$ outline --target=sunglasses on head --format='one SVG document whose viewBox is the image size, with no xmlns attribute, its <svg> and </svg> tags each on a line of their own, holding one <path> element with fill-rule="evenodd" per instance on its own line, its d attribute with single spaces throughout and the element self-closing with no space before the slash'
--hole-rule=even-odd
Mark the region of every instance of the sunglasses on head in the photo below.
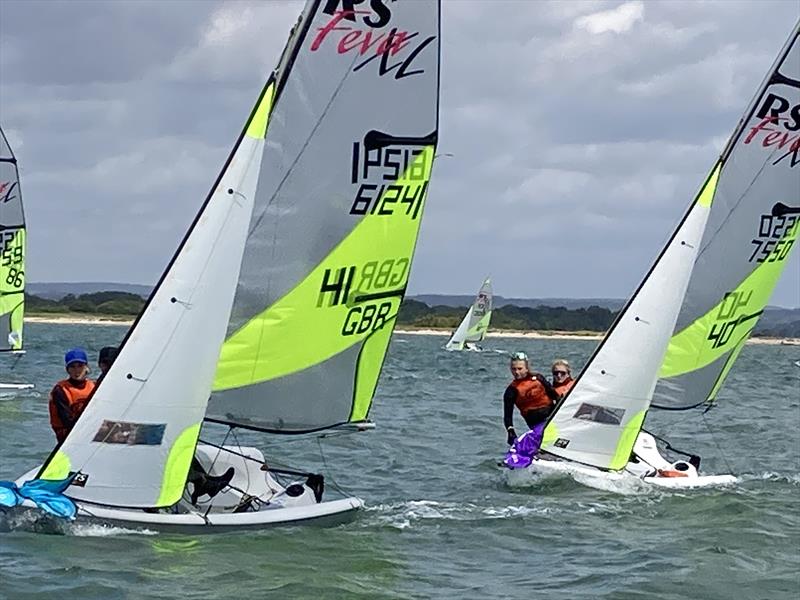
<svg viewBox="0 0 800 600">
<path fill-rule="evenodd" d="M 554 375 L 568 375 L 568 371 L 562 370 L 553 370 L 552 373 Z"/>
</svg>

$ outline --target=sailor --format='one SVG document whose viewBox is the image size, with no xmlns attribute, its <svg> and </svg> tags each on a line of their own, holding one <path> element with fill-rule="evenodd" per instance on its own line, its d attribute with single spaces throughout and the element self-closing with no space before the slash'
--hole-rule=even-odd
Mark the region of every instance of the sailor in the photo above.
<svg viewBox="0 0 800 600">
<path fill-rule="evenodd" d="M 58 382 L 51 391 L 49 401 L 50 422 L 59 444 L 64 441 L 88 403 L 89 398 L 95 387 L 95 382 L 87 378 L 89 372 L 87 352 L 80 348 L 75 348 L 68 351 L 65 355 L 65 367 L 69 377 Z"/>
<path fill-rule="evenodd" d="M 553 387 L 558 394 L 562 399 L 573 386 L 575 381 L 571 376 L 571 368 L 567 360 L 559 359 L 552 364 L 551 370 L 553 382 L 552 383 Z"/>
<path fill-rule="evenodd" d="M 118 347 L 107 346 L 100 349 L 98 360 L 98 366 L 100 370 L 100 375 L 97 381 L 104 376 L 110 368 L 114 361 L 118 353 Z"/>
<path fill-rule="evenodd" d="M 516 405 L 521 415 L 531 429 L 546 421 L 559 398 L 558 394 L 550 383 L 542 374 L 530 372 L 528 356 L 523 352 L 517 352 L 512 355 L 510 362 L 510 369 L 513 379 L 504 393 L 504 423 L 507 433 L 507 442 L 510 446 L 517 437 L 513 424 L 513 410 Z"/>
</svg>

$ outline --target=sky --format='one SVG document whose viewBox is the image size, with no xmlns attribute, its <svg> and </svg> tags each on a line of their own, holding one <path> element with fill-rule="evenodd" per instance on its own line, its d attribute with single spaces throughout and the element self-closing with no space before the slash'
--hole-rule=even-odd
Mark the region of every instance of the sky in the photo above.
<svg viewBox="0 0 800 600">
<path fill-rule="evenodd" d="M 472 294 L 490 273 L 496 293 L 506 297 L 628 297 L 636 287 L 696 193 L 800 13 L 797 1 L 656 2 L 443 0 L 439 154 L 435 167 L 408 292 Z M 0 5 L 0 120 L 19 161 L 28 227 L 27 281 L 109 281 L 150 284 L 157 281 L 214 181 L 285 42 L 303 4 L 283 1 L 71 1 L 1 0 Z M 800 253 L 795 252 L 770 303 L 800 307 Z"/>
</svg>

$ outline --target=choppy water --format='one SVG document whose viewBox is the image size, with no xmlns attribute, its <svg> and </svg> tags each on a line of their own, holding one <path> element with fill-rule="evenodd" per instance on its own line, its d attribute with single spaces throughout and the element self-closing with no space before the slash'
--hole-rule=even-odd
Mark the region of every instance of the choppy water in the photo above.
<svg viewBox="0 0 800 600">
<path fill-rule="evenodd" d="M 326 473 L 330 490 L 334 482 L 366 500 L 369 507 L 349 523 L 335 527 L 291 526 L 255 533 L 180 535 L 86 526 L 68 526 L 62 535 L 37 534 L 23 524 L 6 523 L 0 538 L 0 598 L 313 598 L 416 598 L 693 599 L 750 600 L 796 598 L 800 585 L 800 369 L 792 364 L 800 358 L 800 347 L 747 345 L 722 394 L 719 406 L 707 415 L 713 437 L 696 413 L 651 416 L 649 428 L 668 435 L 674 446 L 699 450 L 706 471 L 726 472 L 726 460 L 744 480 L 733 488 L 686 492 L 629 489 L 605 492 L 583 487 L 568 479 L 548 480 L 533 488 L 509 489 L 495 464 L 505 450 L 500 397 L 507 382 L 506 359 L 501 353 L 447 353 L 441 350 L 445 338 L 398 335 L 393 340 L 372 415 L 379 428 L 371 433 L 318 438 L 273 439 L 248 433 L 239 439 L 260 446 L 271 460 Z M 66 346 L 83 343 L 95 357 L 99 347 L 120 340 L 124 327 L 28 325 L 29 352 L 11 373 L 7 370 L 13 358 L 0 357 L 0 379 L 34 382 L 36 390 L 0 396 L 0 479 L 12 479 L 43 460 L 53 443 L 45 402 L 51 384 L 63 376 L 61 356 Z M 528 351 L 539 368 L 558 355 L 580 366 L 594 346 L 594 342 L 492 339 L 487 348 Z"/>
</svg>

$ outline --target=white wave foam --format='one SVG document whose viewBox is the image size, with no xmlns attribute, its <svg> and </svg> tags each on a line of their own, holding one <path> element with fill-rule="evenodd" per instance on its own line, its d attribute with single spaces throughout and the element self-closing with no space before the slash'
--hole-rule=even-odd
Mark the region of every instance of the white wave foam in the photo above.
<svg viewBox="0 0 800 600">
<path fill-rule="evenodd" d="M 379 523 L 402 529 L 409 528 L 415 521 L 435 520 L 469 521 L 499 519 L 532 515 L 543 515 L 552 513 L 552 508 L 519 505 L 499 506 L 482 506 L 472 503 L 440 502 L 429 500 L 416 500 L 399 503 L 379 505 L 367 508 L 367 512 L 379 513 L 375 517 Z"/>
<path fill-rule="evenodd" d="M 109 537 L 125 535 L 140 535 L 151 536 L 158 535 L 158 532 L 146 529 L 135 529 L 116 526 L 110 526 L 99 524 L 74 524 L 70 527 L 69 534 L 79 537 Z"/>
<path fill-rule="evenodd" d="M 772 481 L 784 483 L 788 483 L 794 485 L 800 485 L 800 473 L 782 473 L 771 471 L 767 471 L 760 474 L 744 474 L 740 476 L 740 479 L 747 481 Z"/>
</svg>

